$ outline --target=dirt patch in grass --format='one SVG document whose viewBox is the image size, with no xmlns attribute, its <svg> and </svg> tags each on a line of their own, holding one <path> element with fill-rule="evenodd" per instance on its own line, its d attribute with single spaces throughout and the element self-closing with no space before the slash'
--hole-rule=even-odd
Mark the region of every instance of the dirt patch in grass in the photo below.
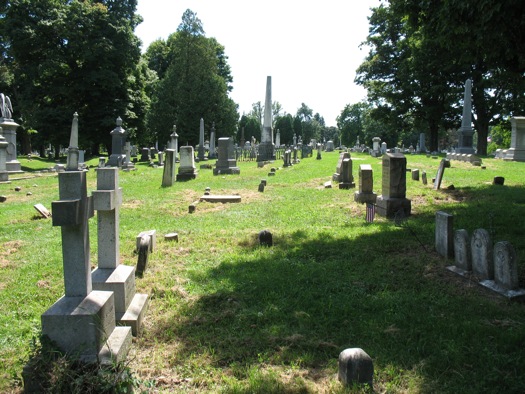
<svg viewBox="0 0 525 394">
<path fill-rule="evenodd" d="M 0 268 L 6 268 L 12 265 L 12 263 L 8 257 L 13 254 L 17 252 L 23 244 L 23 242 L 19 240 L 10 241 L 3 243 L 0 249 Z"/>
<path fill-rule="evenodd" d="M 123 202 L 122 207 L 124 208 L 135 209 L 139 207 L 144 203 L 142 200 L 134 199 L 132 200 L 130 200 Z"/>
</svg>

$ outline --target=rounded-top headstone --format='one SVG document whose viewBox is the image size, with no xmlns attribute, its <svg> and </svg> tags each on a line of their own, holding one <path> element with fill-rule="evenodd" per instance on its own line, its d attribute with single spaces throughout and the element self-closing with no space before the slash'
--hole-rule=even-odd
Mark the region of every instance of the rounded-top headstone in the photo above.
<svg viewBox="0 0 525 394">
<path fill-rule="evenodd" d="M 165 239 L 171 241 L 177 241 L 178 243 L 178 233 L 174 232 L 172 233 L 165 234 Z"/>
<path fill-rule="evenodd" d="M 345 385 L 352 385 L 355 383 L 368 384 L 372 385 L 374 369 L 373 366 L 373 362 L 369 355 L 363 350 L 359 348 L 351 348 L 343 350 L 340 354 L 338 362 L 339 366 L 338 379 Z"/>
</svg>

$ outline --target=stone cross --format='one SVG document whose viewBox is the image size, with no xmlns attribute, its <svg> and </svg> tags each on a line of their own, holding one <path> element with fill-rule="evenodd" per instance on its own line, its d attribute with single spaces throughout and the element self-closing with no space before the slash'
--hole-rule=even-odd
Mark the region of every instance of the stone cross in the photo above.
<svg viewBox="0 0 525 394">
<path fill-rule="evenodd" d="M 94 214 L 92 200 L 87 195 L 86 171 L 68 171 L 59 173 L 59 201 L 52 202 L 52 220 L 53 226 L 61 226 L 65 293 L 66 297 L 85 297 L 92 291 L 88 221 Z"/>
</svg>

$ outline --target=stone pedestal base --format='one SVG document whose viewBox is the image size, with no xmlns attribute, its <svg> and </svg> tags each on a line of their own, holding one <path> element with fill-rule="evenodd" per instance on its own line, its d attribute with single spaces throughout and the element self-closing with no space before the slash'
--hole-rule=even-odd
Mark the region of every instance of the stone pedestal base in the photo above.
<svg viewBox="0 0 525 394">
<path fill-rule="evenodd" d="M 6 162 L 6 170 L 10 173 L 23 173 L 23 171 L 21 169 L 21 165 L 19 161 L 15 160 L 11 161 Z"/>
<path fill-rule="evenodd" d="M 8 182 L 9 178 L 9 173 L 6 171 L 0 171 L 0 182 Z"/>
<path fill-rule="evenodd" d="M 240 168 L 238 167 L 225 167 L 217 168 L 217 167 L 213 169 L 213 175 L 228 174 L 240 174 Z"/>
<path fill-rule="evenodd" d="M 85 362 L 113 362 L 125 359 L 131 345 L 131 327 L 115 327 L 115 315 L 114 296 L 112 292 L 104 291 L 92 291 L 87 297 L 62 297 L 41 316 L 42 328 L 42 333 L 54 342 L 60 350 L 80 359 Z"/>
<path fill-rule="evenodd" d="M 502 158 L 506 161 L 514 161 L 525 162 L 525 149 L 519 149 L 511 148 L 509 149 L 508 149 L 504 157 Z"/>
<path fill-rule="evenodd" d="M 405 217 L 409 216 L 411 213 L 411 201 L 405 198 L 387 198 L 382 196 L 377 196 L 376 205 L 376 212 L 381 216 L 388 218 L 394 218 L 396 213 L 400 210 L 403 210 Z"/>
<path fill-rule="evenodd" d="M 131 266 L 119 265 L 116 269 L 96 268 L 92 273 L 92 285 L 94 290 L 109 291 L 114 292 L 116 324 L 132 327 L 132 335 L 137 336 L 140 332 L 141 322 L 147 310 L 148 304 L 148 296 L 145 294 L 136 294 L 135 285 L 135 268 Z M 127 316 L 124 322 L 123 316 Z"/>
<path fill-rule="evenodd" d="M 354 201 L 360 203 L 376 203 L 377 198 L 377 194 L 376 193 L 372 193 L 358 192 L 358 191 L 354 193 Z"/>
<path fill-rule="evenodd" d="M 339 183 L 339 189 L 348 189 L 355 188 L 355 184 L 354 182 L 348 183 L 343 182 Z"/>
<path fill-rule="evenodd" d="M 197 177 L 198 172 L 196 169 L 192 169 L 188 171 L 186 171 L 183 169 L 179 169 L 179 171 L 177 175 L 176 176 L 176 180 L 179 181 L 184 181 L 194 179 Z"/>
</svg>

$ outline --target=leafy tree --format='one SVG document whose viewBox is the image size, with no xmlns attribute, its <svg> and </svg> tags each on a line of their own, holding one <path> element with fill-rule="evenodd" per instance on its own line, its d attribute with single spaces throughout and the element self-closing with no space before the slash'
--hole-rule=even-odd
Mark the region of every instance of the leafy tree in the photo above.
<svg viewBox="0 0 525 394">
<path fill-rule="evenodd" d="M 204 119 L 206 129 L 210 129 L 214 121 L 218 136 L 234 136 L 236 132 L 236 125 L 238 117 L 237 106 L 228 96 L 229 86 L 232 80 L 223 47 L 214 39 L 205 37 L 201 21 L 194 12 L 188 9 L 183 14 L 182 21 L 177 30 L 168 39 L 169 54 L 167 57 L 170 61 L 163 77 L 158 83 L 147 118 L 147 122 L 150 132 L 157 137 L 159 141 L 167 141 L 171 132 L 173 123 L 177 125 L 177 132 L 182 143 L 197 144 L 199 137 L 199 128 L 200 118 Z M 156 42 L 160 61 L 165 54 L 160 44 Z"/>
<path fill-rule="evenodd" d="M 277 116 L 275 121 L 274 132 L 276 134 L 278 129 L 280 133 L 280 141 L 282 145 L 291 145 L 293 142 L 294 129 L 293 128 L 293 118 L 290 114 L 286 114 L 283 116 Z M 296 136 L 298 138 L 297 133 Z"/>
<path fill-rule="evenodd" d="M 91 147 L 92 153 L 97 154 L 101 143 L 109 147 L 111 130 L 115 127 L 115 121 L 118 116 L 131 116 L 133 111 L 129 104 L 136 65 L 140 57 L 139 39 L 132 32 L 141 19 L 135 14 L 136 0 L 78 1 L 54 0 L 18 0 L 9 2 L 6 14 L 5 29 L 9 44 L 9 52 L 15 61 L 14 75 L 18 102 L 24 128 L 37 130 L 41 143 L 50 142 L 57 147 L 68 143 L 73 113 L 78 111 L 80 122 L 80 145 L 85 148 Z"/>
</svg>

